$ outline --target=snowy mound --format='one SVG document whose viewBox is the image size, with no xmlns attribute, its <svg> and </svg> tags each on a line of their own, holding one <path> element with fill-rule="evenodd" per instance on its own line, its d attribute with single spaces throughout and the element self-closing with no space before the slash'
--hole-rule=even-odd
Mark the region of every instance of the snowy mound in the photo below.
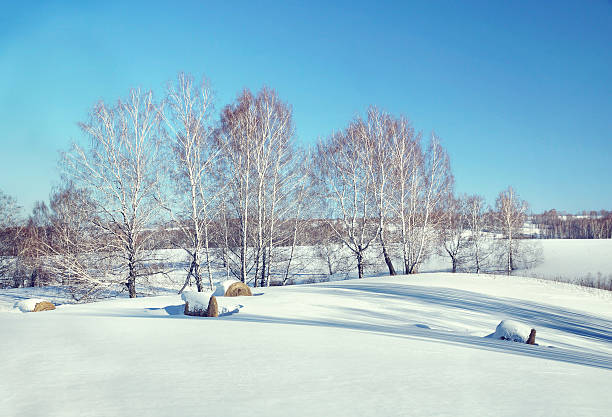
<svg viewBox="0 0 612 417">
<path fill-rule="evenodd" d="M 209 302 L 211 297 L 215 291 L 214 287 L 213 289 L 201 292 L 188 291 L 184 291 L 181 296 L 182 300 L 188 303 L 191 310 L 207 310 Z"/>
<path fill-rule="evenodd" d="M 47 300 L 33 298 L 32 299 L 28 299 L 19 301 L 20 302 L 15 303 L 14 308 L 18 309 L 22 312 L 33 312 L 37 304 L 45 301 Z"/>
<path fill-rule="evenodd" d="M 495 330 L 495 332 L 490 336 L 496 339 L 510 340 L 516 342 L 524 343 L 528 340 L 531 329 L 530 327 L 518 322 L 509 320 L 502 320 Z"/>
</svg>

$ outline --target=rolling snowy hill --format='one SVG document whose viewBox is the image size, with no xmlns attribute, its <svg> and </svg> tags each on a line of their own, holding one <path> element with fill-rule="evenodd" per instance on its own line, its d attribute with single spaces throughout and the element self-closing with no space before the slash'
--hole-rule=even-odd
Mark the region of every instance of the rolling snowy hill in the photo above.
<svg viewBox="0 0 612 417">
<path fill-rule="evenodd" d="M 111 300 L 81 305 L 61 305 L 51 312 L 23 313 L 11 309 L 9 304 L 25 296 L 17 290 L 4 291 L 2 301 L 7 312 L 0 312 L 0 327 L 4 341 L 0 346 L 0 415 L 17 416 L 181 415 L 274 416 L 368 416 L 377 415 L 508 416 L 541 415 L 570 416 L 607 416 L 611 408 L 612 354 L 612 295 L 608 292 L 527 278 L 437 273 L 263 289 L 256 289 L 253 297 L 219 298 L 219 304 L 234 312 L 217 319 L 184 316 L 180 295 Z M 536 346 L 486 338 L 502 319 L 516 320 L 537 330 Z"/>
</svg>

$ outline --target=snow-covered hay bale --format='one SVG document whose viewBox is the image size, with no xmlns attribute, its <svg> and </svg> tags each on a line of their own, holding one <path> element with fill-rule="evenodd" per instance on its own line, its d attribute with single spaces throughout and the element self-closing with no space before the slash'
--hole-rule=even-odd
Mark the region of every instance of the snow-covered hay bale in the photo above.
<svg viewBox="0 0 612 417">
<path fill-rule="evenodd" d="M 216 298 L 213 294 L 210 298 L 207 310 L 207 312 L 206 316 L 209 317 L 218 317 L 219 315 L 219 310 Z"/>
<path fill-rule="evenodd" d="M 526 343 L 529 338 L 531 330 L 530 327 L 518 322 L 509 320 L 504 320 L 499 323 L 492 337 L 496 339 L 507 340 L 522 343 Z"/>
<path fill-rule="evenodd" d="M 252 296 L 251 290 L 250 289 L 247 285 L 239 281 L 232 283 L 226 291 L 225 294 L 226 297 L 247 296 Z"/>
<path fill-rule="evenodd" d="M 15 308 L 17 308 L 23 312 L 32 312 L 49 311 L 55 309 L 55 305 L 48 301 L 40 299 L 27 299 L 19 301 L 15 304 Z"/>
<path fill-rule="evenodd" d="M 217 285 L 215 293 L 213 295 L 217 297 L 222 296 L 224 296 L 227 291 L 231 285 L 239 281 L 235 279 L 228 279 L 221 282 Z"/>
<path fill-rule="evenodd" d="M 185 315 L 205 317 L 207 316 L 208 307 L 211 297 L 215 289 L 201 292 L 186 291 L 182 293 L 181 297 L 185 302 L 185 308 L 184 313 Z"/>
</svg>

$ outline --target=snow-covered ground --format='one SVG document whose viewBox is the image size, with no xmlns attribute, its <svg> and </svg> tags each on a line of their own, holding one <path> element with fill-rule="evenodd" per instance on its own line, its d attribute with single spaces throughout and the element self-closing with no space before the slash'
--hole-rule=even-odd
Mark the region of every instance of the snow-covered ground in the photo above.
<svg viewBox="0 0 612 417">
<path fill-rule="evenodd" d="M 538 262 L 528 268 L 515 271 L 515 275 L 534 277 L 551 280 L 558 280 L 567 282 L 592 281 L 600 280 L 606 282 L 612 282 L 612 239 L 529 239 L 524 242 L 539 251 Z M 450 271 L 451 265 L 448 257 L 435 255 L 426 261 L 420 271 L 427 272 Z"/>
<path fill-rule="evenodd" d="M 520 271 L 519 274 L 551 279 L 564 278 L 569 280 L 584 279 L 590 280 L 597 279 L 612 279 L 612 239 L 546 239 L 536 241 L 541 242 L 543 259 L 541 263 L 525 271 Z"/>
<path fill-rule="evenodd" d="M 386 277 L 254 290 L 254 297 L 218 298 L 221 306 L 230 303 L 236 308 L 220 318 L 184 317 L 182 297 L 175 295 L 131 299 L 122 298 L 81 305 L 61 305 L 54 311 L 25 314 L 11 308 L 23 296 L 43 298 L 45 294 L 23 294 L 23 290 L 2 290 L 0 320 L 0 416 L 180 416 L 203 415 L 244 416 L 528 416 L 608 416 L 612 407 L 612 292 L 528 278 L 441 273 Z M 537 330 L 536 346 L 487 338 L 502 320 L 512 320 Z"/>
</svg>

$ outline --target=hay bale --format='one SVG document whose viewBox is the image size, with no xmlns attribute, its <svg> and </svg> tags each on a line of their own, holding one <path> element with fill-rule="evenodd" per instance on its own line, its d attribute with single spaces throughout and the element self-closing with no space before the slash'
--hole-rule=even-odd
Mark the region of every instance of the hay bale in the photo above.
<svg viewBox="0 0 612 417">
<path fill-rule="evenodd" d="M 215 296 L 214 295 L 210 297 L 209 304 L 207 310 L 206 317 L 218 317 L 219 313 L 218 304 Z"/>
<path fill-rule="evenodd" d="M 235 282 L 228 288 L 225 294 L 226 297 L 245 296 L 252 296 L 252 294 L 250 288 L 245 284 L 241 282 Z"/>
<path fill-rule="evenodd" d="M 37 303 L 36 304 L 34 308 L 32 312 L 48 311 L 56 309 L 53 303 L 46 301 L 42 301 Z"/>
<path fill-rule="evenodd" d="M 528 339 L 525 344 L 536 345 L 535 341 L 536 331 L 535 329 L 531 329 L 531 331 Z"/>
</svg>

